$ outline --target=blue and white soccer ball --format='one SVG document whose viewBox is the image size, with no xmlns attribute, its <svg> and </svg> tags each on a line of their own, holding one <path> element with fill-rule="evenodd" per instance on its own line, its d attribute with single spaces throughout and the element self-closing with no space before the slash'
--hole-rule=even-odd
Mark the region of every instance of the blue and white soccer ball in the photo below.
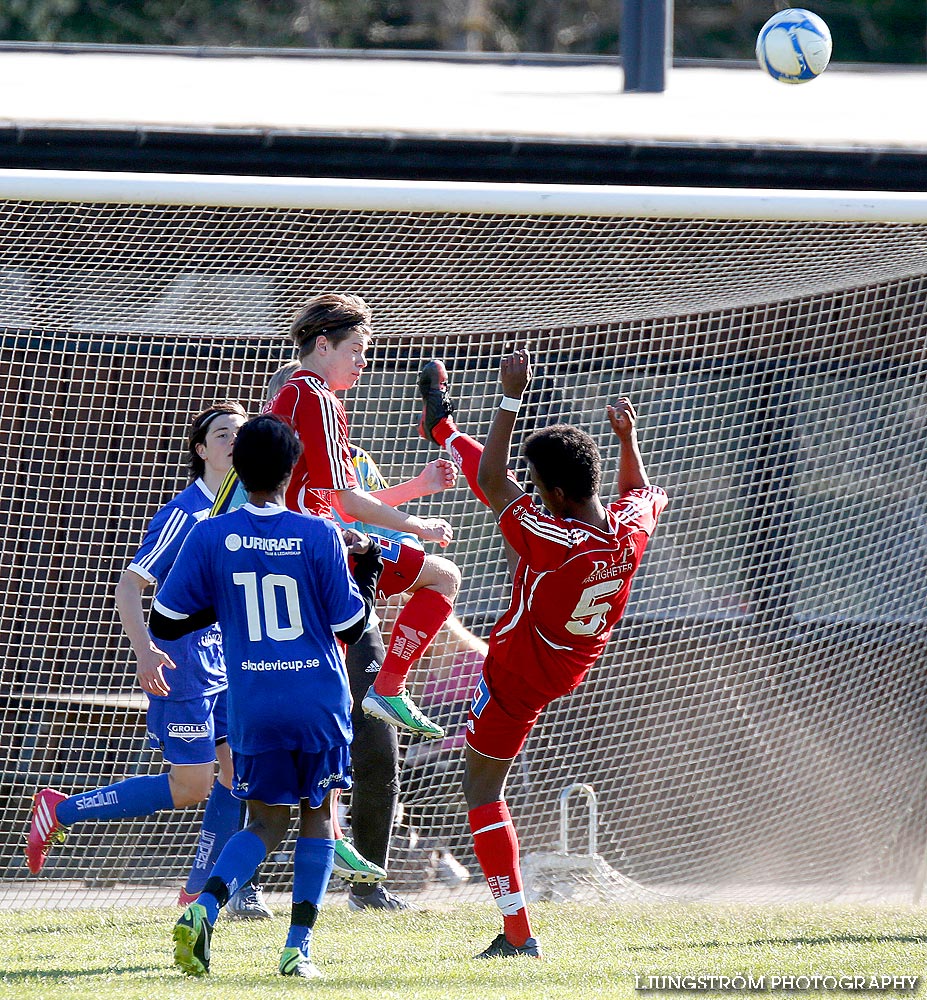
<svg viewBox="0 0 927 1000">
<path fill-rule="evenodd" d="M 822 73 L 827 66 L 832 53 L 832 39 L 827 25 L 822 18 L 807 10 L 799 8 L 790 8 L 777 13 L 766 22 L 759 33 L 756 45 L 756 54 L 760 67 L 777 81 L 790 84 L 803 83 L 813 79 Z"/>
</svg>

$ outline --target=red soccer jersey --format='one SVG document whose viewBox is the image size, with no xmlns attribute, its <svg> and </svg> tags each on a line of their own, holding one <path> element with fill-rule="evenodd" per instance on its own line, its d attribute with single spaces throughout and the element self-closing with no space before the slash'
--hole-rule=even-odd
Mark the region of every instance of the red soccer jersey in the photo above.
<svg viewBox="0 0 927 1000">
<path fill-rule="evenodd" d="M 294 374 L 267 406 L 267 411 L 282 417 L 292 426 L 303 444 L 303 452 L 295 467 L 286 496 L 286 505 L 291 510 L 333 519 L 332 494 L 336 491 L 356 488 L 358 484 L 349 448 L 347 417 L 342 403 L 318 374 L 302 369 Z"/>
<path fill-rule="evenodd" d="M 664 490 L 652 486 L 631 491 L 605 508 L 610 528 L 604 530 L 573 520 L 555 518 L 539 510 L 526 495 L 512 502 L 502 513 L 498 526 L 520 557 L 515 574 L 511 605 L 492 630 L 489 642 L 490 654 L 498 660 L 500 667 L 552 700 L 573 690 L 601 654 L 628 601 L 632 578 L 640 563 L 644 549 L 668 500 Z"/>
</svg>

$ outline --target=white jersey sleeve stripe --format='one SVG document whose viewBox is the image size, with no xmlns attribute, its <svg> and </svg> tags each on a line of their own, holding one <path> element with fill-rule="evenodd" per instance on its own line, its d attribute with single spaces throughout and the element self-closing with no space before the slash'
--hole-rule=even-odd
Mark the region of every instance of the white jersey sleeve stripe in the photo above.
<svg viewBox="0 0 927 1000">
<path fill-rule="evenodd" d="M 182 621 L 190 617 L 188 615 L 175 611 L 163 605 L 155 598 L 153 602 L 153 608 L 165 617 L 177 621 Z"/>
<path fill-rule="evenodd" d="M 173 541 L 186 522 L 188 515 L 178 507 L 170 515 L 159 535 L 157 543 L 145 557 L 136 564 L 145 570 L 153 565 L 158 558 Z"/>
<path fill-rule="evenodd" d="M 133 561 L 126 569 L 139 576 L 149 584 L 157 584 L 157 578 L 143 567 Z"/>
<path fill-rule="evenodd" d="M 345 622 L 332 625 L 332 630 L 333 634 L 347 629 L 363 618 L 365 613 L 365 609 L 363 606 L 358 612 Z"/>
<path fill-rule="evenodd" d="M 326 397 L 322 397 L 321 402 L 323 419 L 327 440 L 333 444 L 339 441 L 340 432 L 338 409 L 334 401 Z M 330 464 L 331 480 L 335 489 L 346 489 L 350 488 L 344 468 L 339 460 L 340 456 L 330 450 L 328 455 Z"/>
<path fill-rule="evenodd" d="M 641 498 L 629 498 L 622 503 L 620 507 L 616 510 L 616 524 L 621 526 L 632 525 L 637 525 L 641 515 L 648 515 L 652 514 L 652 505 Z"/>
<path fill-rule="evenodd" d="M 526 513 L 523 518 L 517 519 L 522 526 L 538 537 L 545 538 L 567 547 L 571 547 L 570 535 L 569 531 L 556 525 L 540 521 L 537 514 L 526 508 Z M 515 505 L 521 502 L 532 504 L 527 494 L 523 493 L 507 505 L 500 514 L 500 518 Z"/>
<path fill-rule="evenodd" d="M 542 521 L 534 514 L 529 512 L 520 522 L 523 528 L 540 538 L 571 548 L 570 531 Z"/>
<path fill-rule="evenodd" d="M 338 440 L 338 425 L 337 412 L 331 401 L 319 394 L 319 402 L 326 441 L 328 443 L 327 452 L 331 481 L 334 487 L 338 489 L 339 471 L 336 458 L 331 449 L 331 445 Z"/>
</svg>

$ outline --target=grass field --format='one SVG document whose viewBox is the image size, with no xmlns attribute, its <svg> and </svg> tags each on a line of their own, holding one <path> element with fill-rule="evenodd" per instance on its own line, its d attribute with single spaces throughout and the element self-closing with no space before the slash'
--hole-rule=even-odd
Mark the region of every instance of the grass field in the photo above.
<svg viewBox="0 0 927 1000">
<path fill-rule="evenodd" d="M 174 998 L 272 998 L 305 991 L 334 1000 L 421 998 L 440 1000 L 542 1000 L 643 997 L 656 995 L 636 992 L 636 978 L 657 975 L 820 975 L 925 975 L 927 971 L 927 910 L 911 907 L 842 907 L 609 906 L 537 904 L 533 909 L 535 930 L 547 954 L 543 962 L 526 959 L 477 962 L 470 957 L 487 945 L 498 929 L 495 909 L 478 905 L 390 916 L 378 914 L 350 915 L 341 904 L 326 906 L 317 925 L 313 956 L 327 978 L 313 982 L 286 980 L 276 974 L 276 963 L 286 928 L 286 917 L 250 924 L 219 921 L 213 940 L 212 975 L 201 980 L 187 978 L 173 967 L 170 936 L 176 910 L 34 911 L 0 913 L 0 996 L 5 1000 L 122 1000 Z M 903 991 L 888 989 L 880 997 L 911 996 Z"/>
</svg>

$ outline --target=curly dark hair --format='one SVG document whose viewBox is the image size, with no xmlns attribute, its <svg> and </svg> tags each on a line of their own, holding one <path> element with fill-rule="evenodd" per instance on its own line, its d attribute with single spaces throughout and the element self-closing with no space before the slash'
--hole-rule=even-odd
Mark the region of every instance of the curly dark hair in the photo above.
<svg viewBox="0 0 927 1000">
<path fill-rule="evenodd" d="M 537 474 L 547 489 L 559 487 L 567 498 L 576 501 L 586 500 L 598 494 L 601 478 L 601 460 L 597 446 L 589 434 L 575 427 L 564 424 L 558 424 L 533 432 L 522 447 L 522 456 L 532 463 Z"/>
</svg>

